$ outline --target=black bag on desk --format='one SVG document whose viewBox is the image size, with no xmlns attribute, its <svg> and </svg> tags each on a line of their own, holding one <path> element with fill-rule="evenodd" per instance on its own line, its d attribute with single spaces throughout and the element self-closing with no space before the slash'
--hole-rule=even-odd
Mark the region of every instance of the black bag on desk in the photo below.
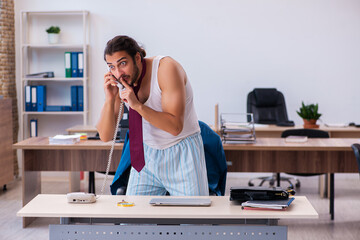
<svg viewBox="0 0 360 240">
<path fill-rule="evenodd" d="M 289 192 L 285 190 L 280 187 L 275 187 L 271 188 L 265 187 L 231 187 L 230 190 L 230 199 L 231 201 L 235 201 L 244 202 L 250 200 L 275 200 L 288 199 L 289 195 Z"/>
</svg>

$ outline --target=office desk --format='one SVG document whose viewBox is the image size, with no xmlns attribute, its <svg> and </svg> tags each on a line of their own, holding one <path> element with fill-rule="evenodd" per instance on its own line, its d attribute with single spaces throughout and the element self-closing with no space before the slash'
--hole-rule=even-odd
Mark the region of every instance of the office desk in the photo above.
<svg viewBox="0 0 360 240">
<path fill-rule="evenodd" d="M 294 201 L 286 211 L 242 210 L 240 205 L 229 201 L 229 196 L 221 197 L 207 196 L 202 198 L 210 198 L 212 202 L 211 207 L 173 207 L 165 206 L 157 207 L 149 205 L 149 201 L 154 196 L 111 196 L 107 195 L 101 196 L 94 204 L 70 204 L 66 202 L 66 195 L 54 195 L 42 194 L 37 196 L 18 212 L 16 216 L 25 217 L 61 217 L 61 225 L 50 225 L 50 238 L 65 239 L 113 239 L 161 239 L 165 238 L 174 239 L 239 239 L 281 239 L 287 239 L 287 226 L 276 226 L 279 219 L 318 219 L 318 215 L 305 196 L 296 196 Z M 136 203 L 134 207 L 119 207 L 116 203 L 123 200 Z M 115 224 L 125 223 L 148 224 L 146 225 L 113 225 Z M 220 224 L 238 224 L 234 226 L 224 226 Z M 167 226 L 170 224 L 185 224 L 187 225 Z M 83 223 L 76 226 L 72 223 Z M 99 226 L 93 223 L 102 223 Z M 166 224 L 164 225 L 155 225 L 153 224 Z M 207 226 L 202 225 L 198 224 L 207 224 Z"/>
<path fill-rule="evenodd" d="M 354 127 L 355 126 L 347 127 L 327 127 L 321 124 L 319 130 L 327 131 L 331 138 L 360 138 L 360 128 Z M 274 125 L 256 125 L 255 128 L 256 137 L 263 138 L 263 137 L 280 138 L 283 131 L 290 129 L 294 129 L 303 128 L 303 125 L 297 125 L 293 127 L 281 127 Z M 97 129 L 93 126 L 89 125 L 77 125 L 65 130 L 70 134 L 75 134 L 73 133 L 83 132 L 87 133 L 91 135 L 95 135 L 97 133 Z"/>
<path fill-rule="evenodd" d="M 321 125 L 318 129 L 320 130 L 327 131 L 329 134 L 331 138 L 360 138 L 360 128 L 354 127 L 355 126 L 349 127 L 327 127 L 323 125 Z M 281 127 L 274 125 L 265 125 L 261 126 L 255 126 L 255 131 L 256 137 L 273 137 L 280 138 L 283 131 L 290 129 L 296 129 L 303 128 L 303 126 L 302 125 L 298 125 L 293 127 Z"/>
<path fill-rule="evenodd" d="M 95 140 L 81 141 L 78 143 L 71 145 L 50 145 L 47 137 L 34 137 L 22 141 L 13 145 L 14 149 L 22 149 L 22 187 L 22 206 L 24 206 L 38 194 L 41 193 L 41 171 L 106 171 L 107 161 L 112 142 L 93 141 Z M 114 150 L 110 171 L 116 171 L 120 158 L 123 144 L 117 143 Z M 23 223 L 24 228 L 33 220 L 24 218 Z"/>
<path fill-rule="evenodd" d="M 244 144 L 223 144 L 227 161 L 229 162 L 228 171 L 233 172 L 281 172 L 304 173 L 354 173 L 358 172 L 357 165 L 351 146 L 354 143 L 359 143 L 360 139 L 356 138 L 347 138 L 309 139 L 304 143 L 286 143 L 284 138 L 257 138 L 256 143 Z"/>
<path fill-rule="evenodd" d="M 334 173 L 358 173 L 357 163 L 351 147 L 352 143 L 359 143 L 360 140 L 356 138 L 344 138 L 310 139 L 305 143 L 286 143 L 284 138 L 258 138 L 256 143 L 252 144 L 239 144 L 233 145 L 225 144 L 224 147 L 226 158 L 229 163 L 228 168 L 228 172 L 276 172 L 299 173 L 330 173 L 330 195 L 329 210 L 332 221 L 334 218 L 334 186 L 335 182 L 334 177 Z"/>
<path fill-rule="evenodd" d="M 256 143 L 250 144 L 235 144 L 237 145 L 224 144 L 224 148 L 227 161 L 229 162 L 228 171 L 233 172 L 282 172 L 305 173 L 354 173 L 358 172 L 357 164 L 354 155 L 350 146 L 354 143 L 359 142 L 359 139 L 344 138 L 314 139 L 310 139 L 305 143 L 285 143 L 284 139 L 280 138 L 258 138 Z M 73 145 L 49 145 L 48 138 L 44 137 L 37 137 L 24 140 L 13 145 L 15 149 L 21 149 L 23 154 L 22 173 L 23 192 L 22 197 L 23 207 L 38 194 L 41 193 L 40 171 L 105 171 L 111 142 L 104 143 L 100 141 L 82 141 Z M 120 157 L 123 144 L 117 143 L 115 146 L 113 160 L 109 171 L 115 171 L 119 162 Z M 333 195 L 330 199 L 330 211 L 333 219 Z M 23 222 L 24 227 L 33 220 L 25 218 Z"/>
</svg>

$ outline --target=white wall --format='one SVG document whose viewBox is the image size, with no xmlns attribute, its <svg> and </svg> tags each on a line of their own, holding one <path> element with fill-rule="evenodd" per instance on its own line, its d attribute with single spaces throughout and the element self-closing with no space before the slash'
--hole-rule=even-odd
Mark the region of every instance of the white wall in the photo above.
<svg viewBox="0 0 360 240">
<path fill-rule="evenodd" d="M 89 101 L 90 111 L 90 125 L 97 122 L 104 97 L 102 86 L 102 77 L 106 70 L 103 60 L 103 50 L 106 42 L 115 35 L 124 34 L 134 37 L 146 48 L 148 55 L 169 55 L 179 61 L 185 68 L 192 84 L 195 96 L 195 103 L 199 119 L 212 125 L 214 121 L 214 105 L 219 102 L 220 112 L 246 112 L 246 94 L 256 87 L 275 87 L 284 93 L 290 118 L 300 125 L 301 119 L 295 114 L 302 100 L 308 103 L 317 102 L 324 122 L 333 123 L 354 121 L 360 123 L 359 93 L 360 83 L 360 1 L 356 0 L 234 0 L 183 0 L 179 1 L 157 0 L 103 0 L 99 1 L 71 0 L 52 1 L 46 0 L 15 0 L 17 57 L 17 87 L 21 86 L 20 82 L 19 47 L 19 19 L 21 10 L 90 10 L 91 32 Z"/>
</svg>

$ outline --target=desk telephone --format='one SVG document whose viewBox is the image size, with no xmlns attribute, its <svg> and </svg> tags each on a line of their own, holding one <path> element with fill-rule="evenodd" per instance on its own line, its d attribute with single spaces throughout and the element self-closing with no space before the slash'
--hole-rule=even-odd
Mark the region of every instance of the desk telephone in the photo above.
<svg viewBox="0 0 360 240">
<path fill-rule="evenodd" d="M 116 123 L 115 128 L 114 134 L 108 158 L 107 166 L 104 180 L 102 186 L 100 195 L 96 196 L 94 193 L 76 192 L 68 193 L 67 196 L 67 202 L 70 203 L 83 203 L 81 204 L 89 203 L 93 203 L 103 194 L 104 190 L 107 180 L 111 163 L 114 147 L 118 131 L 119 124 L 121 119 L 122 119 L 123 113 L 123 101 L 120 97 L 121 101 L 120 104 L 119 112 Z M 119 96 L 120 96 L 120 92 L 125 88 L 123 86 L 119 81 L 116 86 L 119 88 Z"/>
</svg>

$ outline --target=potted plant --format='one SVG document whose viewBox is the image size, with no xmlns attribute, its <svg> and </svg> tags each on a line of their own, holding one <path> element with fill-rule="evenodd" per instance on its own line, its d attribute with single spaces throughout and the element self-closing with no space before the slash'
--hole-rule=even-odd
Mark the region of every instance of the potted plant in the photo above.
<svg viewBox="0 0 360 240">
<path fill-rule="evenodd" d="M 48 41 L 50 44 L 54 44 L 58 43 L 59 39 L 60 29 L 60 27 L 56 26 L 52 26 L 47 29 L 46 30 L 47 34 L 48 32 Z"/>
<path fill-rule="evenodd" d="M 320 117 L 323 114 L 318 113 L 318 104 L 313 104 L 305 105 L 303 101 L 301 107 L 297 113 L 302 119 L 303 117 L 304 124 L 304 128 L 319 128 L 319 125 L 316 124 L 316 122 Z"/>
</svg>

